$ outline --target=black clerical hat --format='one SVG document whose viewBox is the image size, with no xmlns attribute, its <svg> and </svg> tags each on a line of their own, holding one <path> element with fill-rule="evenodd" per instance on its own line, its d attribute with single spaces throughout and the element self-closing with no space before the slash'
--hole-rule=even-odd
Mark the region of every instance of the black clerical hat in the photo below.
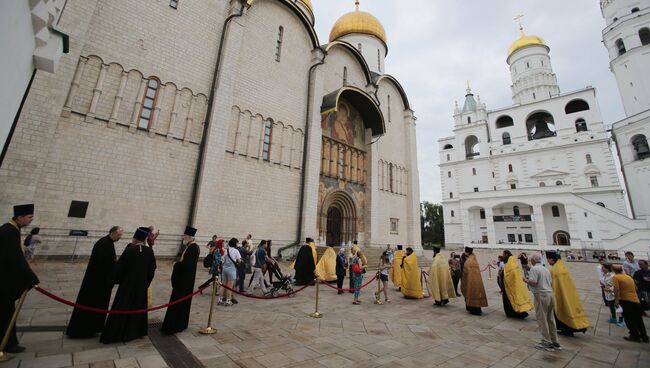
<svg viewBox="0 0 650 368">
<path fill-rule="evenodd" d="M 465 250 L 465 252 L 469 254 L 472 254 L 473 252 L 473 248 L 471 247 L 467 247 L 466 245 Z"/>
<path fill-rule="evenodd" d="M 197 231 L 198 230 L 190 226 L 186 226 L 184 233 L 184 235 L 187 235 L 193 237 L 196 235 Z"/>
<path fill-rule="evenodd" d="M 310 243 L 315 241 L 311 238 L 309 237 L 308 237 L 306 239 L 306 243 Z"/>
<path fill-rule="evenodd" d="M 440 247 L 434 246 L 433 248 L 433 252 L 435 253 L 439 253 L 441 249 Z"/>
<path fill-rule="evenodd" d="M 18 205 L 14 206 L 14 217 L 23 216 L 33 215 L 34 213 L 34 204 L 24 204 L 22 205 Z"/>
<path fill-rule="evenodd" d="M 149 228 L 145 227 L 139 227 L 136 231 L 133 236 L 133 240 L 134 239 L 141 241 L 145 241 L 149 234 Z"/>
<path fill-rule="evenodd" d="M 559 256 L 557 252 L 555 251 L 546 251 L 545 254 L 547 259 L 551 259 L 555 260 L 559 259 Z"/>
</svg>

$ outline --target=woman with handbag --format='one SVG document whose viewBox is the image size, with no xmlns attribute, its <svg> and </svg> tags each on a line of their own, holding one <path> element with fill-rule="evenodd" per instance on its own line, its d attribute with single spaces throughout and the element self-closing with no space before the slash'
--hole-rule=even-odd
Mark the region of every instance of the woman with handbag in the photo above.
<svg viewBox="0 0 650 368">
<path fill-rule="evenodd" d="M 352 280 L 354 291 L 354 299 L 352 304 L 357 305 L 361 304 L 359 298 L 361 291 L 361 287 L 363 279 L 363 273 L 367 266 L 367 265 L 363 263 L 362 259 L 359 257 L 357 248 L 353 247 L 351 251 L 352 255 L 351 263 L 351 271 L 352 271 L 350 276 Z"/>
</svg>

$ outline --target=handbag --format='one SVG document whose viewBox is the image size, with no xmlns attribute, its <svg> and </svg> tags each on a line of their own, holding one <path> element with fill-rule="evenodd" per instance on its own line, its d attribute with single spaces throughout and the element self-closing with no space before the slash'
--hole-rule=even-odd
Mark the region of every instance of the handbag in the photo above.
<svg viewBox="0 0 650 368">
<path fill-rule="evenodd" d="M 211 268 L 214 261 L 214 255 L 213 253 L 209 253 L 203 260 L 203 266 L 206 268 Z"/>
<path fill-rule="evenodd" d="M 363 273 L 363 269 L 359 265 L 358 263 L 353 263 L 351 267 L 353 272 L 353 273 L 357 274 L 361 274 Z"/>
</svg>

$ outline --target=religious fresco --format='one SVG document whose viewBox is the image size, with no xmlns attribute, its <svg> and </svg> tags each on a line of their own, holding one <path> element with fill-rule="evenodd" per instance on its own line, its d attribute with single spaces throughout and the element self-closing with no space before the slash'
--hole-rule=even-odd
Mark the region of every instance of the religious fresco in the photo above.
<svg viewBox="0 0 650 368">
<path fill-rule="evenodd" d="M 322 115 L 321 123 L 323 135 L 329 137 L 346 144 L 365 151 L 365 134 L 364 123 L 361 115 L 346 99 L 340 99 L 338 105 L 338 111 L 334 111 L 327 114 Z"/>
<path fill-rule="evenodd" d="M 319 203 L 318 207 L 319 219 L 318 223 L 319 231 L 322 232 L 326 230 L 320 226 L 326 224 L 327 209 L 323 209 L 324 202 L 331 193 L 335 191 L 343 191 L 352 197 L 354 202 L 356 205 L 356 229 L 358 233 L 364 232 L 365 225 L 364 221 L 365 203 L 365 186 L 347 181 L 338 180 L 337 178 L 325 177 L 321 175 L 319 187 Z M 325 218 L 321 218 L 324 214 Z"/>
</svg>

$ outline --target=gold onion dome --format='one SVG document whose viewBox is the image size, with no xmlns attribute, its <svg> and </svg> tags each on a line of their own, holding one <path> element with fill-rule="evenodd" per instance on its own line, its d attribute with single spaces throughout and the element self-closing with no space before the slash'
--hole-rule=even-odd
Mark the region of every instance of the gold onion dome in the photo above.
<svg viewBox="0 0 650 368">
<path fill-rule="evenodd" d="M 301 3 L 306 7 L 313 13 L 313 7 L 311 1 L 312 0 L 297 0 Z"/>
<path fill-rule="evenodd" d="M 336 21 L 330 33 L 329 40 L 331 42 L 339 38 L 349 34 L 358 33 L 374 36 L 381 40 L 382 42 L 387 43 L 386 33 L 384 27 L 377 18 L 368 12 L 360 11 L 357 4 L 357 9 L 342 16 Z"/>
<path fill-rule="evenodd" d="M 526 35 L 522 24 L 521 19 L 524 15 L 519 15 L 514 18 L 518 22 L 520 33 L 520 37 L 514 42 L 512 44 L 508 50 L 508 58 L 515 52 L 525 47 L 533 45 L 539 45 L 547 47 L 544 40 L 540 37 L 532 35 Z"/>
</svg>

